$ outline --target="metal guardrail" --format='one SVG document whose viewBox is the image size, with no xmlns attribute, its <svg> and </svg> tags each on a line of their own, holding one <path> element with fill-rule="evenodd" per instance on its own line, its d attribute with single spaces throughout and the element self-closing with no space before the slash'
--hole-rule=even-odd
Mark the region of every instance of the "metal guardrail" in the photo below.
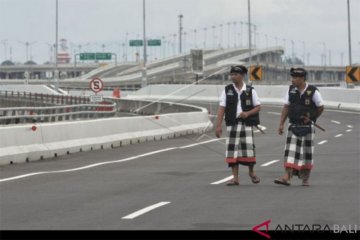
<svg viewBox="0 0 360 240">
<path fill-rule="evenodd" d="M 66 96 L 62 95 L 37 94 L 26 92 L 0 92 L 0 99 L 1 105 L 11 105 L 11 107 L 0 108 L 0 124 L 14 124 L 23 123 L 46 122 L 51 122 L 71 120 L 79 120 L 99 118 L 116 116 L 116 103 L 109 100 L 98 103 L 90 103 L 89 97 Z"/>
</svg>

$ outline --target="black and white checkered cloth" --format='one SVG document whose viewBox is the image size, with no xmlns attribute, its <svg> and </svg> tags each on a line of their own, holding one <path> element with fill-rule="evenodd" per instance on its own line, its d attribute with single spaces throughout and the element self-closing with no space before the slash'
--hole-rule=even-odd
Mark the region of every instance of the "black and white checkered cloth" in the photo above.
<svg viewBox="0 0 360 240">
<path fill-rule="evenodd" d="M 241 163 L 239 164 L 247 165 L 256 164 L 255 152 L 254 135 L 252 126 L 247 126 L 244 124 L 240 123 L 233 126 L 227 126 L 227 135 L 226 142 L 227 148 L 226 153 L 226 157 L 225 161 L 230 164 Z"/>
<path fill-rule="evenodd" d="M 313 125 L 311 125 L 311 132 L 306 135 L 302 137 L 297 137 L 289 128 L 288 131 L 286 141 L 285 150 L 284 163 L 284 167 L 289 167 L 298 170 L 308 169 L 312 169 L 313 165 L 314 140 L 315 133 L 315 129 Z"/>
</svg>

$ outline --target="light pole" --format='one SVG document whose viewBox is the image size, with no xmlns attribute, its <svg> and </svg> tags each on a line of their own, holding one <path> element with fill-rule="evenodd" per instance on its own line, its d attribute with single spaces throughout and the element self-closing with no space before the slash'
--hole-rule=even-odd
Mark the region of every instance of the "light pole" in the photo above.
<svg viewBox="0 0 360 240">
<path fill-rule="evenodd" d="M 146 70 L 147 54 L 147 47 L 146 30 L 146 9 L 145 0 L 143 0 L 143 55 L 144 61 L 143 65 L 142 78 L 141 86 L 142 88 L 147 86 L 147 74 Z"/>
<path fill-rule="evenodd" d="M 207 28 L 205 28 L 207 27 L 203 28 L 204 32 L 204 51 L 206 48 L 206 44 L 207 32 Z"/>
<path fill-rule="evenodd" d="M 7 41 L 9 40 L 5 39 L 0 42 L 4 45 L 4 60 L 7 60 Z"/>
<path fill-rule="evenodd" d="M 251 21 L 250 12 L 251 14 L 250 7 L 250 0 L 248 0 L 248 33 L 249 41 L 248 45 L 249 49 L 249 68 L 251 67 L 252 61 L 251 45 Z"/>
<path fill-rule="evenodd" d="M 17 41 L 20 43 L 25 45 L 26 49 L 26 63 L 29 59 L 29 47 L 37 42 L 35 41 L 30 43 L 28 42 Z"/>
<path fill-rule="evenodd" d="M 216 26 L 214 25 L 213 24 L 212 29 L 213 37 L 212 35 L 213 40 L 212 38 L 213 43 L 213 47 L 214 49 L 216 45 L 215 42 L 215 30 Z"/>
<path fill-rule="evenodd" d="M 350 4 L 349 0 L 347 0 L 347 5 L 348 21 L 348 43 L 349 59 L 349 65 L 352 65 L 352 61 L 351 44 L 351 29 L 350 12 Z"/>
<path fill-rule="evenodd" d="M 196 33 L 197 35 L 197 30 L 196 29 L 192 30 L 194 31 L 194 45 L 196 49 L 198 48 L 197 43 L 197 37 Z"/>
<path fill-rule="evenodd" d="M 178 14 L 179 20 L 179 52 L 181 55 L 182 51 L 182 31 L 183 29 L 182 24 L 182 20 L 183 16 L 181 13 L 179 16 Z"/>
<path fill-rule="evenodd" d="M 238 47 L 237 46 L 236 39 L 236 30 L 237 30 L 236 26 L 237 22 L 235 21 L 233 22 L 234 28 L 234 48 Z"/>
<path fill-rule="evenodd" d="M 55 86 L 55 90 L 58 91 L 58 87 L 59 83 L 58 84 L 59 79 L 58 72 L 58 57 L 57 59 L 58 53 L 58 0 L 56 0 L 56 18 L 55 25 L 56 23 L 55 39 L 56 37 L 55 46 L 55 65 L 54 76 Z"/>
</svg>

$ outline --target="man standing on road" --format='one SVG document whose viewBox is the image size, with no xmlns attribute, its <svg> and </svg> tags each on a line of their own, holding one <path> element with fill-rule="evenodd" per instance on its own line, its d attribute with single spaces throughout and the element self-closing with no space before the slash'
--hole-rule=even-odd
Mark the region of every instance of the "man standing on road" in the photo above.
<svg viewBox="0 0 360 240">
<path fill-rule="evenodd" d="M 315 133 L 314 123 L 324 110 L 323 101 L 318 89 L 314 85 L 309 85 L 306 81 L 306 71 L 302 68 L 291 68 L 290 73 L 293 80 L 285 97 L 284 106 L 281 115 L 278 132 L 281 136 L 283 134 L 284 126 L 287 116 L 289 119 L 289 124 L 286 141 L 284 161 L 285 173 L 283 177 L 274 180 L 275 183 L 289 186 L 293 175 L 298 176 L 302 181 L 302 186 L 310 186 L 309 182 L 310 172 L 313 166 L 314 137 Z"/>
<path fill-rule="evenodd" d="M 227 85 L 222 93 L 220 100 L 220 104 L 217 116 L 216 136 L 220 139 L 222 132 L 222 121 L 225 114 L 225 121 L 227 128 L 227 136 L 226 143 L 227 147 L 225 160 L 232 169 L 233 179 L 226 185 L 231 186 L 235 186 L 239 185 L 239 180 L 238 173 L 240 164 L 248 166 L 249 170 L 249 175 L 253 183 L 260 183 L 260 178 L 254 173 L 254 165 L 256 164 L 254 139 L 253 132 L 253 126 L 257 126 L 259 123 L 260 102 L 256 92 L 253 87 L 245 85 L 244 81 L 244 77 L 247 72 L 247 68 L 241 65 L 231 67 L 230 74 L 233 84 Z"/>
</svg>

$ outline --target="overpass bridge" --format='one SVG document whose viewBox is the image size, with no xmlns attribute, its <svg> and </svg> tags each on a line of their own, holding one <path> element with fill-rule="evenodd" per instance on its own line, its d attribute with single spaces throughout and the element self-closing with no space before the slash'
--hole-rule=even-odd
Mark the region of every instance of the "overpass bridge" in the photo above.
<svg viewBox="0 0 360 240">
<path fill-rule="evenodd" d="M 66 88 L 88 88 L 88 83 L 91 78 L 96 77 L 100 77 L 104 82 L 106 87 L 118 87 L 136 89 L 140 88 L 142 76 L 142 66 L 137 63 L 121 63 L 117 65 L 113 64 L 104 65 L 94 69 L 83 75 L 77 77 L 60 79 L 59 86 Z M 194 83 L 196 80 L 196 76 L 191 69 L 191 61 L 189 53 L 176 56 L 147 63 L 147 70 L 148 84 L 180 84 Z M 249 60 L 249 54 L 248 49 L 238 48 L 222 49 L 208 50 L 204 52 L 204 72 L 202 82 L 204 84 L 221 84 L 228 79 L 228 66 L 236 64 L 242 64 L 247 65 Z M 299 66 L 284 64 L 281 58 L 285 50 L 281 47 L 271 47 L 263 49 L 254 49 L 252 52 L 252 64 L 263 65 L 263 79 L 260 84 L 286 84 L 289 79 L 289 68 Z M 344 81 L 345 77 L 345 66 L 305 66 L 309 73 L 308 79 L 313 82 L 326 83 L 334 83 L 338 84 Z M 28 84 L 49 84 L 52 80 L 31 79 Z M 1 79 L 0 84 L 13 83 L 22 83 L 25 81 L 15 79 L 7 80 Z"/>
</svg>

